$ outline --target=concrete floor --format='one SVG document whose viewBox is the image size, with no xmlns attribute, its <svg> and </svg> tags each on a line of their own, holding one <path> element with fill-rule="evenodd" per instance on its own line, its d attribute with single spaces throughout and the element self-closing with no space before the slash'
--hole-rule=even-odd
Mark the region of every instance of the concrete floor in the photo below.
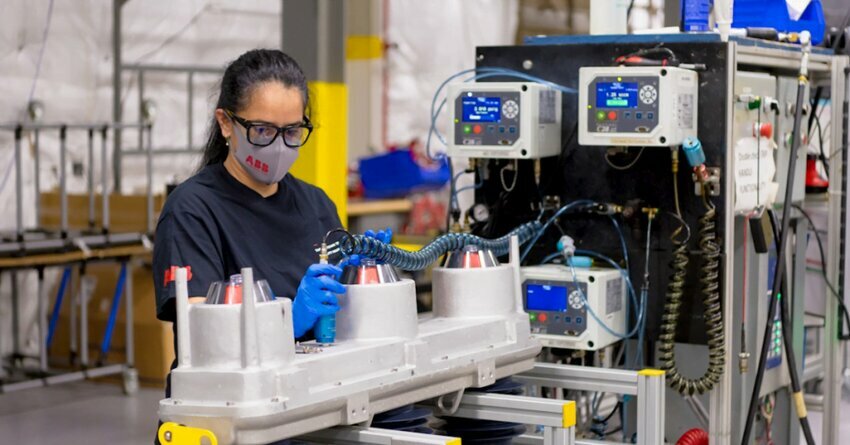
<svg viewBox="0 0 850 445">
<path fill-rule="evenodd" d="M 157 426 L 157 403 L 163 396 L 163 391 L 143 388 L 133 397 L 125 397 L 119 385 L 78 382 L 0 395 L 0 443 L 7 444 L 69 445 L 98 444 L 152 444 Z"/>
<path fill-rule="evenodd" d="M 163 397 L 163 391 L 142 388 L 134 398 L 125 396 L 118 385 L 79 382 L 0 395 L 0 444 L 73 445 L 94 444 L 152 444 L 157 422 L 156 410 L 158 401 Z M 841 423 L 841 437 L 850 437 L 850 402 L 846 398 L 842 405 L 843 419 L 848 419 Z M 817 443 L 821 445 L 821 416 L 819 412 L 810 411 L 809 416 Z"/>
</svg>

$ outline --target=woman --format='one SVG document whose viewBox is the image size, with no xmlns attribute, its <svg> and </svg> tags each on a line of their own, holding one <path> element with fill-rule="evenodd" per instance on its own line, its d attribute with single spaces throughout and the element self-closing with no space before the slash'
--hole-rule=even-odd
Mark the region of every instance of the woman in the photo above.
<svg viewBox="0 0 850 445">
<path fill-rule="evenodd" d="M 157 226 L 153 262 L 158 318 L 174 322 L 175 270 L 185 266 L 190 272 L 188 287 L 191 302 L 202 301 L 210 284 L 238 273 L 242 267 L 253 267 L 255 279 L 266 279 L 277 296 L 294 297 L 293 314 L 296 338 L 303 336 L 321 315 L 332 314 L 338 309 L 335 293 L 344 293 L 344 287 L 336 281 L 341 272 L 336 266 L 313 264 L 317 259 L 313 246 L 328 231 L 341 225 L 334 204 L 323 191 L 287 174 L 313 129 L 307 114 L 309 98 L 305 76 L 296 61 L 279 50 L 251 50 L 228 65 L 221 82 L 221 88 L 200 170 L 181 185 L 168 197 Z"/>
</svg>

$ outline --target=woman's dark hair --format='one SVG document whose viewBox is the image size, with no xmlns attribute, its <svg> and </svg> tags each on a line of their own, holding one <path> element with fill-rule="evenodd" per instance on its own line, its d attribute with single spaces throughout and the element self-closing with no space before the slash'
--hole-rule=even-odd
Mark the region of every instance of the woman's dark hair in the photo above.
<svg viewBox="0 0 850 445">
<path fill-rule="evenodd" d="M 301 93 L 306 114 L 308 109 L 309 97 L 305 75 L 295 60 L 280 50 L 272 49 L 255 49 L 244 53 L 228 65 L 222 78 L 216 109 L 220 108 L 233 111 L 237 113 L 244 108 L 254 88 L 261 84 L 271 81 L 277 81 L 288 87 L 297 88 Z M 225 139 L 222 135 L 218 120 L 213 116 L 208 133 L 208 138 L 201 161 L 200 168 L 210 165 L 223 162 L 228 155 L 228 147 Z"/>
</svg>

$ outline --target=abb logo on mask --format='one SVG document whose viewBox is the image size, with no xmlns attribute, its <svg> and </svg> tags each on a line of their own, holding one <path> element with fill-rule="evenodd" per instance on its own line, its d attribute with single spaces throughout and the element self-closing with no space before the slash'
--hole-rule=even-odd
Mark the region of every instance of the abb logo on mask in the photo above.
<svg viewBox="0 0 850 445">
<path fill-rule="evenodd" d="M 268 164 L 258 159 L 253 158 L 253 156 L 249 155 L 246 160 L 246 163 L 254 168 L 263 172 L 264 173 L 269 173 L 269 168 Z"/>
</svg>

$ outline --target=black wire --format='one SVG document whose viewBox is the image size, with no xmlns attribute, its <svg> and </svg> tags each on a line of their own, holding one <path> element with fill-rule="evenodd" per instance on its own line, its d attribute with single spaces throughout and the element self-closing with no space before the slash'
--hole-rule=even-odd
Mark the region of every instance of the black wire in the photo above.
<svg viewBox="0 0 850 445">
<path fill-rule="evenodd" d="M 817 114 L 813 113 L 818 133 L 819 146 L 820 156 L 819 155 L 820 160 L 823 165 L 827 179 L 829 178 L 829 162 L 827 158 L 824 150 L 823 139 L 823 133 L 820 120 Z"/>
<path fill-rule="evenodd" d="M 620 408 L 622 404 L 622 402 L 618 401 L 618 402 L 609 414 L 603 418 L 599 420 L 595 418 L 594 417 L 593 422 L 598 423 L 607 423 L 616 413 Z"/>
<path fill-rule="evenodd" d="M 774 267 L 774 283 L 770 296 L 768 317 L 769 321 L 775 316 L 776 302 L 779 291 L 779 285 L 785 278 L 784 257 L 790 238 L 790 206 L 785 205 L 782 210 L 781 229 L 776 240 L 777 248 L 777 261 Z M 767 348 L 763 347 L 760 354 L 757 374 L 748 407 L 741 445 L 747 445 L 750 440 L 755 414 L 759 401 L 759 395 L 766 365 Z M 804 103 L 804 93 L 807 86 L 806 77 L 801 75 L 797 86 L 793 127 L 791 152 L 795 154 L 799 147 L 802 121 L 802 110 Z M 795 178 L 797 156 L 789 156 L 787 181 L 783 203 L 792 203 Z M 771 325 L 765 323 L 765 330 L 762 344 L 766 346 L 769 342 Z M 805 432 L 808 425 L 806 417 L 800 417 L 800 422 Z M 815 442 L 807 435 L 807 443 L 811 445 Z"/>
<path fill-rule="evenodd" d="M 802 392 L 793 345 L 793 336 L 790 315 L 788 311 L 788 302 L 791 298 L 788 288 L 788 278 L 784 278 L 778 283 L 774 280 L 773 287 L 779 286 L 784 298 L 777 298 L 780 307 L 778 308 L 780 317 L 783 342 L 785 349 L 786 366 L 790 375 L 792 393 L 796 396 Z M 815 443 L 807 416 L 801 416 L 798 411 L 798 416 L 807 444 L 811 445 Z M 772 322 L 774 318 L 774 311 L 771 309 L 766 328 L 764 342 L 762 346 L 762 351 L 769 349 L 769 332 L 772 328 Z M 768 210 L 772 229 L 775 239 L 780 239 L 779 224 L 775 212 Z M 777 256 L 778 267 L 784 269 L 786 266 L 784 257 Z M 760 372 L 764 374 L 766 363 L 760 363 Z M 777 302 L 772 301 L 770 306 L 775 306 Z"/>
<path fill-rule="evenodd" d="M 826 273 L 826 259 L 822 241 L 820 234 L 811 217 L 802 207 L 797 204 L 791 205 L 800 212 L 807 220 L 810 227 L 815 235 L 821 260 L 821 273 L 825 283 L 831 292 L 836 298 L 838 302 L 839 308 L 848 326 L 850 326 L 850 314 L 840 294 L 829 280 Z M 847 339 L 850 335 L 850 334 L 844 334 L 844 328 L 843 324 L 839 330 L 839 339 Z"/>
</svg>

